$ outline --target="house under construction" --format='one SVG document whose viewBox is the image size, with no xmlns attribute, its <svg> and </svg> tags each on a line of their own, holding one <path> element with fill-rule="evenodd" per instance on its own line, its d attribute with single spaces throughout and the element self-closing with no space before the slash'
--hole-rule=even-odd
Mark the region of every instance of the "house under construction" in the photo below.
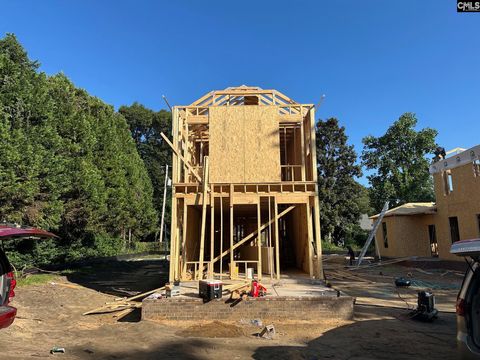
<svg viewBox="0 0 480 360">
<path fill-rule="evenodd" d="M 174 151 L 172 173 L 173 186 L 172 202 L 170 266 L 169 281 L 209 278 L 236 278 L 245 276 L 253 270 L 259 280 L 266 277 L 279 279 L 282 272 L 300 271 L 309 274 L 311 278 L 323 278 L 317 184 L 314 108 L 313 104 L 300 104 L 276 90 L 264 90 L 258 87 L 239 86 L 210 92 L 188 106 L 174 106 L 172 117 L 173 139 L 171 145 Z"/>
</svg>

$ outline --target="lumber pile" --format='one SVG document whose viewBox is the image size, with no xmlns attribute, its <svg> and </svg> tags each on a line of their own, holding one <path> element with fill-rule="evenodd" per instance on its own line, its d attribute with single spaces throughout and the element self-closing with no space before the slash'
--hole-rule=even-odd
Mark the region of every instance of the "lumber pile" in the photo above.
<svg viewBox="0 0 480 360">
<path fill-rule="evenodd" d="M 137 300 L 143 298 L 154 293 L 159 292 L 165 289 L 165 285 L 164 287 L 159 288 L 146 292 L 127 298 L 115 298 L 113 302 L 107 302 L 102 306 L 98 308 L 88 311 L 82 314 L 83 315 L 102 314 L 106 313 L 121 312 L 114 315 L 114 317 L 122 317 L 128 314 L 134 310 L 141 307 L 142 303 L 134 300 Z"/>
<path fill-rule="evenodd" d="M 249 292 L 251 288 L 251 282 L 249 281 L 244 281 L 239 283 L 228 285 L 223 288 L 224 291 L 227 291 L 232 299 L 237 299 L 241 297 L 245 294 Z"/>
</svg>

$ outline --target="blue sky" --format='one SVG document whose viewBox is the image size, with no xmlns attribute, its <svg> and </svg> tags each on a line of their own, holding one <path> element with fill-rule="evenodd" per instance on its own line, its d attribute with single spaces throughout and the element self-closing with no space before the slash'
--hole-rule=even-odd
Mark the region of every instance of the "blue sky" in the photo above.
<svg viewBox="0 0 480 360">
<path fill-rule="evenodd" d="M 244 84 L 277 89 L 299 102 L 317 103 L 323 93 L 327 96 L 317 114 L 319 118 L 337 117 L 346 128 L 351 142 L 360 154 L 362 147 L 361 139 L 367 135 L 381 135 L 404 111 L 416 112 L 420 127 L 433 127 L 439 131 L 438 142 L 448 150 L 457 146 L 470 147 L 479 143 L 480 53 L 480 13 L 456 13 L 456 0 L 348 1 L 148 1 L 38 0 L 8 1 L 0 0 L 0 34 L 15 33 L 32 58 L 40 60 L 42 70 L 50 74 L 62 71 L 77 85 L 116 107 L 138 101 L 154 109 L 165 108 L 161 95 L 165 93 L 171 104 L 186 105 L 211 90 Z"/>
</svg>

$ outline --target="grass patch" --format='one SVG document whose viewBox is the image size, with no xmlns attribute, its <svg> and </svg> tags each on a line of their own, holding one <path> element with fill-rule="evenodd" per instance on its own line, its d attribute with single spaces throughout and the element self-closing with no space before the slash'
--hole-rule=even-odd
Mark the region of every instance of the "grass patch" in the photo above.
<svg viewBox="0 0 480 360">
<path fill-rule="evenodd" d="M 322 250 L 333 251 L 346 251 L 346 249 L 342 247 L 336 245 L 336 244 L 324 241 L 322 241 Z"/>
<path fill-rule="evenodd" d="M 19 287 L 33 285 L 39 285 L 54 281 L 58 278 L 58 276 L 53 274 L 34 274 L 32 275 L 28 275 L 27 277 L 19 278 L 17 280 L 17 286 Z"/>
</svg>

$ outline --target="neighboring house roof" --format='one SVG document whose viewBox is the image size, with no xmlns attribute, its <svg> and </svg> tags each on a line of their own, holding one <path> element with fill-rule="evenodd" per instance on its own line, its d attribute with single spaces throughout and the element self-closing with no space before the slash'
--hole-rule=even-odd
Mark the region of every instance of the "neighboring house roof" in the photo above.
<svg viewBox="0 0 480 360">
<path fill-rule="evenodd" d="M 372 228 L 372 223 L 369 217 L 368 218 L 368 214 L 362 214 L 359 220 L 359 225 L 361 229 L 366 230 L 371 230 Z"/>
<path fill-rule="evenodd" d="M 390 216 L 405 216 L 423 214 L 432 214 L 436 213 L 436 207 L 435 203 L 431 202 L 420 202 L 416 203 L 407 203 L 397 207 L 390 209 L 385 213 L 385 217 Z M 377 214 L 370 217 L 370 219 L 375 219 L 381 214 Z"/>
</svg>

